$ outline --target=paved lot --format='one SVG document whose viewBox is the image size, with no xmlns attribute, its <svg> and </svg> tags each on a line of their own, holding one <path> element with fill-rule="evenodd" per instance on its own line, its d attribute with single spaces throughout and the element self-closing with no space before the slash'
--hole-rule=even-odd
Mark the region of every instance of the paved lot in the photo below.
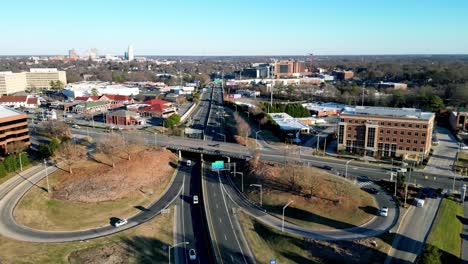
<svg viewBox="0 0 468 264">
<path fill-rule="evenodd" d="M 452 165 L 453 165 L 458 149 L 458 143 L 455 138 L 450 131 L 446 129 L 441 127 L 436 127 L 437 135 L 439 142 L 440 142 L 438 146 L 433 147 L 434 152 L 423 172 L 445 175 L 450 175 Z"/>
</svg>

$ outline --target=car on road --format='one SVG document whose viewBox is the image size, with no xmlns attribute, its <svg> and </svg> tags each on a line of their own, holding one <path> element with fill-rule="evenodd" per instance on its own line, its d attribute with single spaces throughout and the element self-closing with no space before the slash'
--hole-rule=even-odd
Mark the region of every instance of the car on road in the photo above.
<svg viewBox="0 0 468 264">
<path fill-rule="evenodd" d="M 189 252 L 189 259 L 192 260 L 196 260 L 197 258 L 195 249 L 190 249 Z"/>
<path fill-rule="evenodd" d="M 119 219 L 118 221 L 114 223 L 115 228 L 116 227 L 119 227 L 124 225 L 128 223 L 127 219 Z"/>
<path fill-rule="evenodd" d="M 198 147 L 197 150 L 202 151 L 205 149 L 202 147 Z"/>
<path fill-rule="evenodd" d="M 187 160 L 186 163 L 187 166 L 191 166 L 192 164 L 191 160 Z"/>
<path fill-rule="evenodd" d="M 216 154 L 220 154 L 220 150 L 215 150 L 214 153 Z"/>
<path fill-rule="evenodd" d="M 73 127 L 72 128 L 78 129 L 81 127 L 75 124 L 71 126 Z"/>
<path fill-rule="evenodd" d="M 322 167 L 322 169 L 327 170 L 332 170 L 332 167 L 327 165 L 326 165 Z"/>
<path fill-rule="evenodd" d="M 392 168 L 392 171 L 402 173 L 406 173 L 407 172 L 407 168 Z"/>
<path fill-rule="evenodd" d="M 198 204 L 199 202 L 199 200 L 198 195 L 194 195 L 193 198 L 193 204 Z"/>
<path fill-rule="evenodd" d="M 375 188 L 370 188 L 366 190 L 368 193 L 373 194 L 375 194 L 373 195 L 380 193 L 378 192 L 380 191 Z"/>
<path fill-rule="evenodd" d="M 466 145 L 461 145 L 460 148 L 462 150 L 468 150 L 468 146 Z"/>
<path fill-rule="evenodd" d="M 388 207 L 382 207 L 379 212 L 380 217 L 381 216 L 386 216 L 384 217 L 388 216 Z"/>
</svg>

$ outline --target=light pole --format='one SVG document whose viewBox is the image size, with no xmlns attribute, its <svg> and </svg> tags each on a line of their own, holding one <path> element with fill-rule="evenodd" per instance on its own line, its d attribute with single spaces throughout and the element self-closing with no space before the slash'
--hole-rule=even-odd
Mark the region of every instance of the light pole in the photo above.
<svg viewBox="0 0 468 264">
<path fill-rule="evenodd" d="M 285 209 L 294 201 L 290 201 L 283 207 L 282 216 L 282 232 L 284 232 L 284 225 Z"/>
<path fill-rule="evenodd" d="M 176 244 L 172 245 L 174 246 L 169 246 L 168 249 L 168 262 L 169 264 L 171 263 L 170 256 L 171 249 L 179 245 L 183 245 L 181 244 L 187 245 L 190 243 L 186 241 L 184 242 L 183 242 Z"/>
<path fill-rule="evenodd" d="M 49 194 L 50 197 L 51 192 L 49 184 L 48 175 L 48 171 L 47 162 L 45 158 L 44 160 L 45 172 L 46 176 L 47 190 L 47 191 Z"/>
<path fill-rule="evenodd" d="M 260 184 L 250 184 L 250 186 L 252 186 L 259 187 L 260 189 L 260 206 L 262 206 L 262 196 L 263 198 L 262 189 L 262 185 Z"/>
<path fill-rule="evenodd" d="M 257 132 L 256 130 L 255 137 L 256 142 L 255 140 L 256 146 L 257 149 L 257 143 L 258 133 L 262 132 L 262 130 L 258 130 Z"/>
<path fill-rule="evenodd" d="M 19 155 L 20 169 L 20 171 L 23 171 L 22 161 L 21 156 L 22 152 L 20 152 Z"/>
<path fill-rule="evenodd" d="M 244 179 L 243 181 L 244 176 L 243 172 L 236 172 L 233 174 L 241 174 L 241 191 L 244 192 Z"/>
<path fill-rule="evenodd" d="M 347 178 L 348 174 L 348 166 L 351 161 L 354 161 L 351 159 L 346 162 L 345 174 L 345 178 Z"/>
</svg>

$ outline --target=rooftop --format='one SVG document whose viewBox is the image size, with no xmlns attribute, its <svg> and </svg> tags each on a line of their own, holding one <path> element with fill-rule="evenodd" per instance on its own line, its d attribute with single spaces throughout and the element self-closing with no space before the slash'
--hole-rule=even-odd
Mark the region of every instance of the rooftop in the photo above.
<svg viewBox="0 0 468 264">
<path fill-rule="evenodd" d="M 25 114 L 22 112 L 8 107 L 2 106 L 0 106 L 0 118 L 5 118 L 20 115 Z"/>
<path fill-rule="evenodd" d="M 406 118 L 421 119 L 430 119 L 434 114 L 430 112 L 424 112 L 419 109 L 411 108 L 397 108 L 383 107 L 361 106 L 354 107 L 346 107 L 342 113 L 344 114 L 357 115 L 383 116 L 396 117 Z"/>
<path fill-rule="evenodd" d="M 269 114 L 272 118 L 280 127 L 283 130 L 291 131 L 292 130 L 294 131 L 307 129 L 308 131 L 309 127 L 308 126 L 301 123 L 296 119 L 292 117 L 286 113 L 271 113 Z"/>
</svg>

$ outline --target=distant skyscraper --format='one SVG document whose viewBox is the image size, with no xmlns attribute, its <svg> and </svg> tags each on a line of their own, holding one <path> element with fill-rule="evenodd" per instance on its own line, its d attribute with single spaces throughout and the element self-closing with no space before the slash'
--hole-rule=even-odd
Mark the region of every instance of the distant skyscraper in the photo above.
<svg viewBox="0 0 468 264">
<path fill-rule="evenodd" d="M 70 51 L 69 49 L 69 58 L 72 59 L 77 59 L 78 57 L 77 53 L 76 53 L 75 49 L 71 49 Z"/>
<path fill-rule="evenodd" d="M 134 59 L 134 53 L 133 46 L 131 45 L 129 45 L 127 54 L 128 58 L 128 61 L 133 61 Z"/>
</svg>

